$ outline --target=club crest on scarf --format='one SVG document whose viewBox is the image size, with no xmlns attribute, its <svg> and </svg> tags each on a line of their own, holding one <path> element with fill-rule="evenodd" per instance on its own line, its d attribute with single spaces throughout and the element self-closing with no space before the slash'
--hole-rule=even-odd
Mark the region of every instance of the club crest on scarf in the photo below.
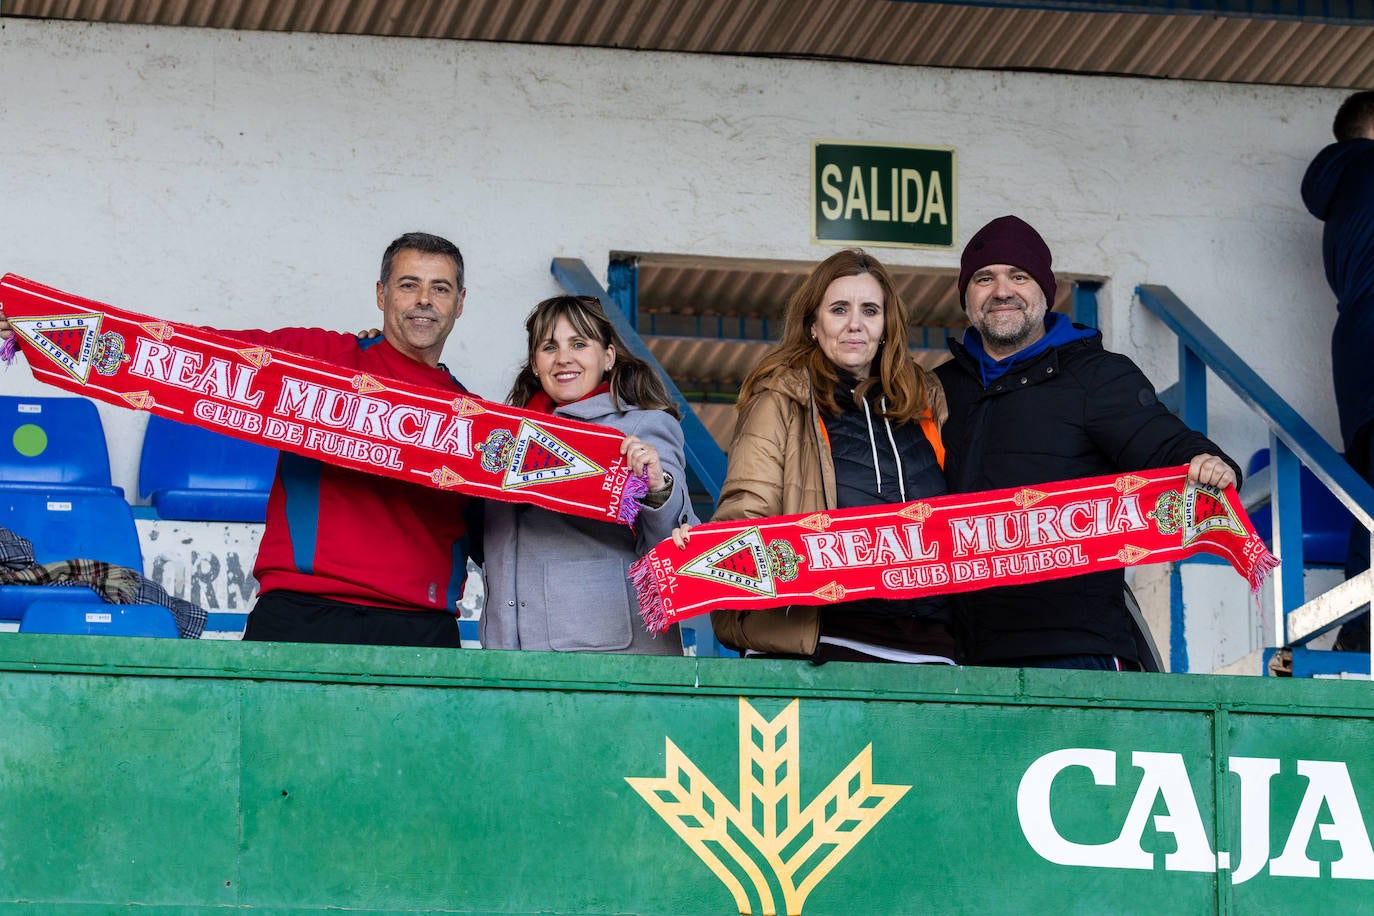
<svg viewBox="0 0 1374 916">
<path fill-rule="evenodd" d="M 766 546 L 758 529 L 753 528 L 682 565 L 680 572 L 684 575 L 711 580 L 740 588 L 757 595 L 771 597 L 777 595 L 777 582 L 790 582 L 798 577 L 800 565 L 805 561 L 786 540 L 776 539 Z"/>
<path fill-rule="evenodd" d="M 606 470 L 538 425 L 528 420 L 522 420 L 515 435 L 505 430 L 498 430 L 477 448 L 482 452 L 482 468 L 492 473 L 505 473 L 500 486 L 504 490 L 518 489 L 557 480 L 563 481 L 604 474 Z"/>
<path fill-rule="evenodd" d="M 9 321 L 14 331 L 77 381 L 83 383 L 88 379 L 91 367 L 98 362 L 97 370 L 107 375 L 112 373 L 123 358 L 123 339 L 117 334 L 101 335 L 101 340 L 97 340 L 102 315 L 93 313 L 54 315 L 25 318 L 11 317 Z M 99 367 L 109 367 L 108 372 Z M 114 350 L 117 342 L 118 352 Z"/>
<path fill-rule="evenodd" d="M 1167 490 L 1158 497 L 1153 511 L 1147 513 L 1161 534 L 1171 535 L 1181 530 L 1182 546 L 1190 545 L 1209 532 L 1224 532 L 1245 537 L 1245 528 L 1236 513 L 1219 490 L 1210 486 L 1189 483 L 1183 490 Z"/>
<path fill-rule="evenodd" d="M 98 335 L 92 362 L 92 366 L 98 374 L 112 377 L 118 370 L 121 363 L 127 362 L 132 358 L 124 353 L 124 337 L 112 330 Z"/>
</svg>

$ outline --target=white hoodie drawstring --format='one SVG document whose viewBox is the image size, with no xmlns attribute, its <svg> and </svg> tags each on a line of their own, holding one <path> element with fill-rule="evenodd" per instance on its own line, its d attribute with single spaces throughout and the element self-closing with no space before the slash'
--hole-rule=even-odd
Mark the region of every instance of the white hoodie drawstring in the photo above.
<svg viewBox="0 0 1374 916">
<path fill-rule="evenodd" d="M 888 440 L 893 454 L 897 472 L 901 502 L 907 501 L 904 484 L 904 478 L 901 459 L 892 433 L 890 421 L 886 414 L 886 401 L 884 396 L 880 401 L 884 414 L 884 421 Z"/>
<path fill-rule="evenodd" d="M 879 400 L 881 407 L 884 412 L 884 421 L 887 438 L 893 454 L 897 472 L 901 502 L 907 502 L 901 458 L 898 452 L 892 432 L 890 421 L 886 415 L 886 401 L 885 396 Z M 857 398 L 862 404 L 867 426 L 878 495 L 882 494 L 881 476 L 870 410 L 866 398 Z"/>
<path fill-rule="evenodd" d="M 858 398 L 863 407 L 869 439 L 877 489 L 878 494 L 881 495 L 882 491 L 881 484 L 881 479 L 876 448 L 876 442 L 874 437 L 870 411 L 866 398 Z"/>
</svg>

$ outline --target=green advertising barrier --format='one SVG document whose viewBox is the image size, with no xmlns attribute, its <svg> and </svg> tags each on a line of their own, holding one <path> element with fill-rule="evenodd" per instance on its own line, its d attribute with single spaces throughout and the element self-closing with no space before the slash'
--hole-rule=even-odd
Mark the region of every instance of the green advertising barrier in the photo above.
<svg viewBox="0 0 1374 916">
<path fill-rule="evenodd" d="M 208 912 L 217 910 L 588 914 L 865 913 L 1328 913 L 1365 911 L 1374 897 L 1374 858 L 1366 815 L 1374 804 L 1374 698 L 1369 683 L 948 668 L 232 643 L 13 634 L 0 640 L 0 907 L 42 912 Z"/>
</svg>

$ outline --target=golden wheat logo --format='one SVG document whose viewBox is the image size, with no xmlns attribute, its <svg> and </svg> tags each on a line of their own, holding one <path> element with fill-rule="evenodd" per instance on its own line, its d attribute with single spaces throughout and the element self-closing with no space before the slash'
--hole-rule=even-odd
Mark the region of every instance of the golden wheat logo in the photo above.
<svg viewBox="0 0 1374 916">
<path fill-rule="evenodd" d="M 794 700 L 775 718 L 767 721 L 742 697 L 739 715 L 739 804 L 734 806 L 671 740 L 666 738 L 666 772 L 664 778 L 626 777 L 628 782 L 731 892 L 740 913 L 753 914 L 745 882 L 751 885 L 763 915 L 777 916 L 775 889 L 780 891 L 787 916 L 800 916 L 806 898 L 827 875 L 912 787 L 872 783 L 870 743 L 805 808 L 801 809 L 798 700 Z"/>
</svg>

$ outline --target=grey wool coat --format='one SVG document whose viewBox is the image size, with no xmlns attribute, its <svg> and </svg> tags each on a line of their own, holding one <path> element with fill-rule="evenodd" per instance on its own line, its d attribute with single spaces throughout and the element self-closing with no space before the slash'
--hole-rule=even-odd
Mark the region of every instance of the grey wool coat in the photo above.
<svg viewBox="0 0 1374 916">
<path fill-rule="evenodd" d="M 658 451 L 662 466 L 675 480 L 667 501 L 658 508 L 642 507 L 633 531 L 624 525 L 568 515 L 528 505 L 488 501 L 485 519 L 485 605 L 479 626 L 483 648 L 682 655 L 681 637 L 677 626 L 655 637 L 641 622 L 628 572 L 631 564 L 665 538 L 681 523 L 698 524 L 687 496 L 683 435 L 678 421 L 669 413 L 623 405 L 623 411 L 614 410 L 608 393 L 556 408 L 556 415 L 603 425 L 637 436 Z"/>
</svg>

